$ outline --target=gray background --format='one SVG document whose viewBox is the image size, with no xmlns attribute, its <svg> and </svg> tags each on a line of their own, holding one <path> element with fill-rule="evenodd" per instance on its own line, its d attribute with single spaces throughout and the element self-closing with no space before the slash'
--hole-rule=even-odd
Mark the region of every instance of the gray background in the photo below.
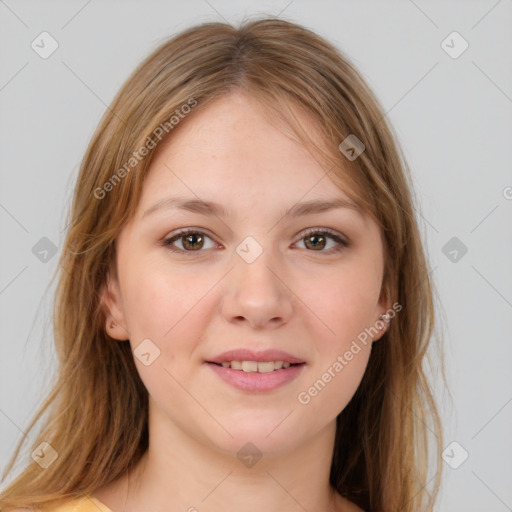
<svg viewBox="0 0 512 512">
<path fill-rule="evenodd" d="M 386 108 L 411 166 L 421 205 L 420 220 L 428 250 L 431 271 L 442 303 L 438 311 L 446 317 L 440 327 L 445 339 L 450 397 L 436 384 L 446 436 L 446 473 L 438 511 L 500 512 L 512 509 L 512 346 L 511 342 L 512 314 L 512 1 L 322 1 L 288 0 L 278 1 L 190 0 L 186 2 L 82 1 L 38 2 L 0 0 L 0 152 L 1 156 L 0 215 L 0 466 L 3 470 L 16 441 L 22 437 L 29 418 L 48 390 L 55 363 L 51 337 L 51 309 L 54 286 L 49 284 L 57 262 L 57 254 L 42 262 L 31 249 L 45 236 L 61 251 L 66 216 L 80 160 L 98 121 L 119 87 L 139 62 L 165 38 L 197 22 L 225 19 L 233 23 L 250 13 L 273 14 L 306 25 L 338 45 L 360 69 Z M 41 58 L 30 46 L 43 30 L 49 32 L 60 46 L 48 59 Z M 452 59 L 441 44 L 455 30 L 470 44 L 462 55 Z M 447 39 L 453 53 L 459 51 L 461 41 Z"/>
</svg>

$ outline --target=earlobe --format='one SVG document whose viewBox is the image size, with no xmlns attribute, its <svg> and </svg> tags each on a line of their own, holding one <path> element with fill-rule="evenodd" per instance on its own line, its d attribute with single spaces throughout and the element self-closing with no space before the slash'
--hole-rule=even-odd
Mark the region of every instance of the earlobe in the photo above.
<svg viewBox="0 0 512 512">
<path fill-rule="evenodd" d="M 392 317 L 389 314 L 385 313 L 380 315 L 379 320 L 380 320 L 378 328 L 385 333 L 387 330 Z"/>
<path fill-rule="evenodd" d="M 384 313 L 379 316 L 374 325 L 374 329 L 376 333 L 373 337 L 373 342 L 379 341 L 384 335 L 387 331 L 389 327 L 391 321 L 391 317 L 388 313 Z"/>
<path fill-rule="evenodd" d="M 101 288 L 100 296 L 101 304 L 105 314 L 105 328 L 106 332 L 111 338 L 123 341 L 130 339 L 126 327 L 119 286 L 117 280 L 108 273 L 105 281 Z"/>
<path fill-rule="evenodd" d="M 373 341 L 377 341 L 381 339 L 388 330 L 391 321 L 395 314 L 389 314 L 394 312 L 391 305 L 391 301 L 389 299 L 389 294 L 387 288 L 383 286 L 379 300 L 379 308 L 381 312 L 380 316 L 376 320 L 374 325 L 378 332 L 378 334 L 374 336 Z"/>
</svg>

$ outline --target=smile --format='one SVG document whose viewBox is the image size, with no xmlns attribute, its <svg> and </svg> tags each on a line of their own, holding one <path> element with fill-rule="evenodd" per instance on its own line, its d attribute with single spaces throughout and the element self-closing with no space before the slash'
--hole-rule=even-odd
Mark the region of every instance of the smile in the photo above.
<svg viewBox="0 0 512 512">
<path fill-rule="evenodd" d="M 278 361 L 267 361 L 263 362 L 251 361 L 235 361 L 237 360 L 220 363 L 208 362 L 207 365 L 222 381 L 228 384 L 232 387 L 241 391 L 252 393 L 270 392 L 282 387 L 289 383 L 299 376 L 305 367 L 306 363 L 293 363 Z"/>
<path fill-rule="evenodd" d="M 240 370 L 246 372 L 252 372 L 267 373 L 282 369 L 286 369 L 290 367 L 292 363 L 280 361 L 252 361 L 248 360 L 244 361 L 235 361 L 226 361 L 221 363 L 221 366 L 225 368 L 230 368 L 234 370 Z"/>
</svg>

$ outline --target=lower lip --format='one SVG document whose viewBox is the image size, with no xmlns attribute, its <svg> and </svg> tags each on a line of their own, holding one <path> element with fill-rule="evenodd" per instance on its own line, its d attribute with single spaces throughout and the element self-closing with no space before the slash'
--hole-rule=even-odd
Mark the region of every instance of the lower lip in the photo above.
<svg viewBox="0 0 512 512">
<path fill-rule="evenodd" d="M 230 368 L 226 368 L 213 363 L 206 363 L 221 379 L 240 390 L 251 392 L 259 392 L 272 391 L 282 386 L 297 377 L 302 370 L 305 364 L 293 365 L 285 369 L 276 370 L 267 373 L 251 372 L 246 372 L 242 370 L 235 370 Z"/>
</svg>

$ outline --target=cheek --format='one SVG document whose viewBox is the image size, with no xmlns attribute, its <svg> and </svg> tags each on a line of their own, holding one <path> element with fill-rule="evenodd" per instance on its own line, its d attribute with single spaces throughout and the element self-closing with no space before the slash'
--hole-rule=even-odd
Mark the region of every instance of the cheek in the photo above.
<svg viewBox="0 0 512 512">
<path fill-rule="evenodd" d="M 379 299 L 381 286 L 381 276 L 377 269 L 372 269 L 363 264 L 341 269 L 334 278 L 332 273 L 320 280 L 316 279 L 316 286 L 308 287 L 304 286 L 300 294 L 308 299 L 303 301 L 310 309 L 317 322 L 323 327 L 317 331 L 321 334 L 319 340 L 324 344 L 323 348 L 329 352 L 342 350 L 365 329 L 373 325 L 378 318 L 374 318 L 377 304 Z"/>
<path fill-rule="evenodd" d="M 297 399 L 305 415 L 312 419 L 316 418 L 325 423 L 337 417 L 345 408 L 353 397 L 359 386 L 367 366 L 372 346 L 359 344 L 359 348 L 346 351 L 340 354 L 327 365 L 323 366 L 321 370 L 307 386 L 298 393 Z M 352 355 L 350 361 L 345 357 L 348 352 Z"/>
<path fill-rule="evenodd" d="M 297 396 L 297 402 L 307 408 L 303 411 L 311 418 L 320 418 L 324 421 L 334 419 L 347 405 L 359 386 L 366 369 L 371 352 L 371 339 L 365 330 L 373 325 L 375 308 L 381 288 L 370 280 L 355 279 L 346 274 L 325 287 L 323 291 L 311 296 L 310 300 L 316 315 L 321 318 L 324 327 L 315 331 L 319 334 L 314 337 L 317 355 L 308 378 Z M 315 319 L 316 324 L 320 323 Z"/>
<path fill-rule="evenodd" d="M 127 323 L 132 327 L 131 332 L 149 331 L 157 337 L 161 337 L 183 318 L 198 302 L 205 292 L 206 284 L 196 277 L 186 275 L 165 264 L 138 260 L 134 257 L 129 266 L 124 271 L 124 306 Z"/>
<path fill-rule="evenodd" d="M 315 338 L 319 357 L 312 369 L 312 378 L 301 391 L 297 398 L 300 404 L 307 408 L 307 414 L 312 416 L 335 418 L 346 406 L 358 388 L 367 366 L 371 351 L 371 340 L 367 330 L 376 322 L 375 311 L 379 299 L 381 287 L 381 270 L 371 258 L 362 259 L 353 260 L 333 278 L 332 274 L 323 282 L 324 286 L 315 288 L 316 292 L 309 295 L 309 303 L 317 316 L 321 319 L 325 327 L 317 332 L 323 334 Z"/>
<path fill-rule="evenodd" d="M 173 271 L 168 265 L 156 264 L 138 264 L 135 258 L 133 265 L 125 269 L 124 310 L 132 347 L 134 351 L 143 339 L 150 339 L 160 350 L 159 362 L 172 368 L 174 359 L 183 354 L 189 359 L 192 352 L 201 342 L 201 337 L 212 310 L 212 305 L 207 294 L 218 280 L 211 275 L 200 275 L 196 272 L 185 272 L 179 269 Z"/>
</svg>

